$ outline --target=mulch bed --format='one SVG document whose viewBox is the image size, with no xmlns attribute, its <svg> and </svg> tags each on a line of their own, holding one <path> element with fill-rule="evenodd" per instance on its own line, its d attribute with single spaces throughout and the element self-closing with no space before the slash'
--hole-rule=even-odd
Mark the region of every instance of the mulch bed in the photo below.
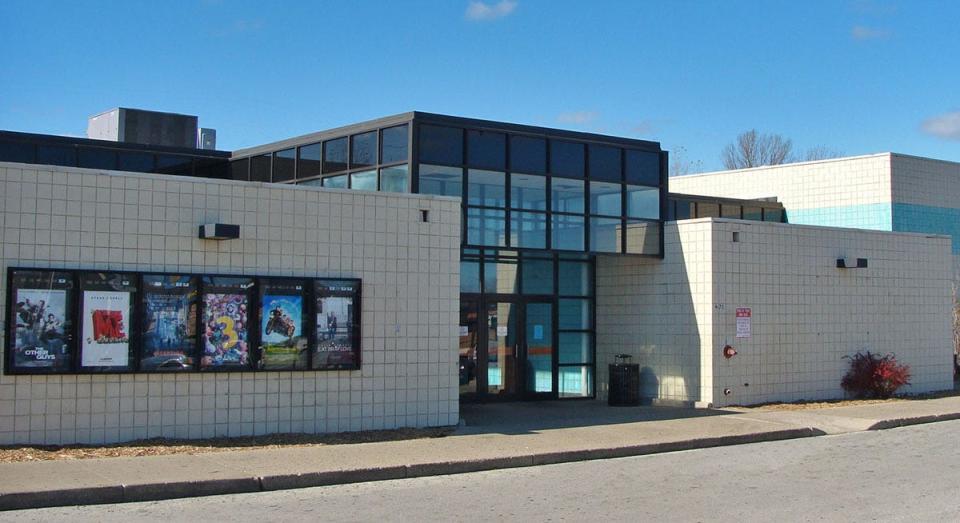
<svg viewBox="0 0 960 523">
<path fill-rule="evenodd" d="M 259 436 L 220 438 L 196 440 L 158 438 L 106 445 L 26 446 L 0 446 L 0 462 L 20 462 L 119 457 L 128 457 L 202 453 L 292 447 L 318 446 L 378 442 L 443 437 L 453 432 L 452 428 L 428 428 L 424 429 L 402 429 L 313 435 L 309 434 L 278 434 Z"/>
</svg>

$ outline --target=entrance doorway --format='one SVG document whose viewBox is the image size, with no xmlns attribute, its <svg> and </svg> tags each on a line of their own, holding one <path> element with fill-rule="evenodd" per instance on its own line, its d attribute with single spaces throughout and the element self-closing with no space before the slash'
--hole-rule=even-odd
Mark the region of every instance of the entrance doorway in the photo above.
<svg viewBox="0 0 960 523">
<path fill-rule="evenodd" d="M 555 300 L 511 296 L 488 298 L 480 309 L 478 301 L 462 300 L 461 305 L 460 342 L 460 375 L 461 397 L 487 401 L 531 399 L 551 399 L 557 397 L 555 328 Z"/>
</svg>

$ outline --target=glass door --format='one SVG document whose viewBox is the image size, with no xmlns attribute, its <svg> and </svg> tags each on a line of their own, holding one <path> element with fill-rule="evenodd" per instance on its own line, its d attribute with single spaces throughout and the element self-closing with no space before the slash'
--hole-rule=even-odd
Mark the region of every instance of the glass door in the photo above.
<svg viewBox="0 0 960 523">
<path fill-rule="evenodd" d="M 473 300 L 462 300 L 460 306 L 459 335 L 459 388 L 461 398 L 472 399 L 476 396 L 478 389 L 478 356 L 479 340 L 478 317 L 478 302 Z"/>
<path fill-rule="evenodd" d="M 520 392 L 518 351 L 520 339 L 518 329 L 521 307 L 517 303 L 501 301 L 487 302 L 486 326 L 486 352 L 481 371 L 485 379 L 484 388 L 485 396 L 490 399 L 515 399 Z"/>
<path fill-rule="evenodd" d="M 555 397 L 556 386 L 554 377 L 555 359 L 555 352 L 553 330 L 553 321 L 554 307 L 552 302 L 537 302 L 529 301 L 524 304 L 524 342 L 525 392 L 528 397 Z"/>
</svg>

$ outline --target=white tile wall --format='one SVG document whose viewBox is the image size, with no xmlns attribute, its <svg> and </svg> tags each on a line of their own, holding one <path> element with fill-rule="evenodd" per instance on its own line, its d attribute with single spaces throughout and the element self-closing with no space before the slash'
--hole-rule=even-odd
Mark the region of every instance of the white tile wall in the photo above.
<svg viewBox="0 0 960 523">
<path fill-rule="evenodd" d="M 0 376 L 0 443 L 102 443 L 161 436 L 192 438 L 292 432 L 329 432 L 454 424 L 458 422 L 457 335 L 459 288 L 459 203 L 456 199 L 223 181 L 5 163 L 0 163 L 0 268 L 27 266 L 114 270 L 182 271 L 313 277 L 357 277 L 363 279 L 362 328 L 363 369 L 357 371 L 232 373 L 161 375 Z M 198 224 L 213 222 L 240 224 L 241 239 L 220 242 L 196 239 Z M 5 334 L 7 313 L 0 302 L 0 323 Z M 430 223 L 421 223 L 419 209 L 429 209 Z M 0 295 L 6 296 L 5 277 L 0 282 Z"/>
<path fill-rule="evenodd" d="M 763 167 L 740 170 L 671 177 L 669 181 L 669 191 L 678 193 L 749 199 L 776 196 L 787 210 L 841 207 L 891 202 L 891 153 Z"/>
<path fill-rule="evenodd" d="M 892 184 L 893 201 L 900 203 L 939 207 L 954 209 L 960 209 L 960 163 L 898 154 L 892 154 L 892 167 L 893 171 Z"/>
<path fill-rule="evenodd" d="M 948 237 L 703 218 L 666 224 L 667 245 L 663 261 L 624 258 L 599 260 L 597 269 L 598 363 L 607 363 L 615 353 L 632 352 L 659 380 L 659 397 L 724 405 L 843 397 L 839 383 L 848 363 L 843 357 L 865 349 L 882 353 L 892 352 L 913 370 L 912 385 L 905 390 L 913 393 L 951 388 L 950 284 L 953 261 Z M 752 338 L 736 339 L 735 308 L 752 308 Z M 869 259 L 868 269 L 836 269 L 837 257 Z M 729 342 L 740 353 L 729 361 L 721 356 L 722 347 Z M 598 382 L 606 380 L 606 368 L 598 369 Z M 622 337 L 603 333 L 619 329 L 626 333 Z M 690 386 L 699 376 L 699 387 Z M 731 241 L 737 231 L 739 242 Z"/>
</svg>

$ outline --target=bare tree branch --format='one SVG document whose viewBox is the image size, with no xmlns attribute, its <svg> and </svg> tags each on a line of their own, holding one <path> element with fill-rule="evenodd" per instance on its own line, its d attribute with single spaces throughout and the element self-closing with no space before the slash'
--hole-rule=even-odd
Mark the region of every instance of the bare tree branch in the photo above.
<svg viewBox="0 0 960 523">
<path fill-rule="evenodd" d="M 729 144 L 722 150 L 722 159 L 726 169 L 739 169 L 755 167 L 766 165 L 777 165 L 792 162 L 793 154 L 793 144 L 791 140 L 777 134 L 768 134 L 760 133 L 754 128 L 739 135 L 734 143 Z"/>
<path fill-rule="evenodd" d="M 809 149 L 805 152 L 802 158 L 802 161 L 815 161 L 841 157 L 842 153 L 832 148 L 822 145 L 820 145 Z"/>
<path fill-rule="evenodd" d="M 701 160 L 694 161 L 689 158 L 687 148 L 680 146 L 671 151 L 669 163 L 670 176 L 681 176 L 701 172 L 703 171 L 703 164 Z"/>
</svg>

